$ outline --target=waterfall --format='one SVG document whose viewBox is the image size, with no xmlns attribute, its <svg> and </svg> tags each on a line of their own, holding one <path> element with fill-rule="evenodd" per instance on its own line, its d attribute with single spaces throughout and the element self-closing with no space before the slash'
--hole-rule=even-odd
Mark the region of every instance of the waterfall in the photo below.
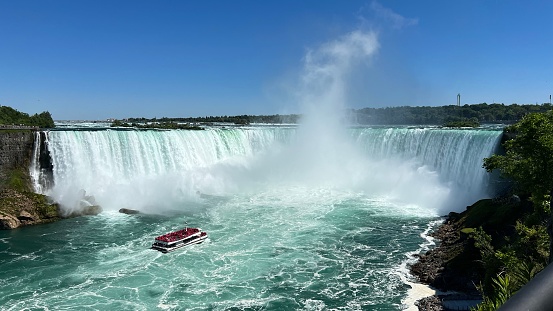
<svg viewBox="0 0 553 311">
<path fill-rule="evenodd" d="M 52 165 L 48 147 L 47 132 L 42 132 L 36 131 L 35 136 L 33 150 L 29 172 L 34 191 L 41 194 L 45 194 L 45 191 L 51 187 L 53 183 L 52 172 Z"/>
<path fill-rule="evenodd" d="M 407 162 L 419 169 L 427 169 L 437 173 L 440 183 L 445 184 L 452 191 L 450 200 L 462 205 L 470 204 L 479 199 L 492 196 L 495 191 L 489 185 L 490 175 L 482 167 L 483 159 L 494 153 L 500 142 L 502 132 L 497 130 L 473 129 L 410 128 L 378 128 L 374 129 L 361 129 L 356 131 L 355 138 L 358 143 L 369 156 L 375 160 L 394 159 L 398 162 Z"/>
<path fill-rule="evenodd" d="M 76 131 L 68 130 L 47 132 L 48 146 L 53 164 L 53 177 L 55 185 L 46 192 L 68 209 L 75 209 L 81 202 L 83 197 L 92 197 L 105 209 L 117 209 L 123 207 L 139 209 L 168 209 L 187 200 L 197 197 L 197 192 L 225 192 L 225 185 L 218 187 L 216 179 L 209 170 L 215 165 L 223 166 L 240 166 L 247 158 L 276 144 L 289 140 L 292 129 L 279 128 L 269 130 L 251 129 L 231 129 L 214 128 L 201 131 L 172 130 L 168 131 L 148 130 L 144 131 L 130 130 L 84 130 Z M 222 167 L 219 174 L 225 173 Z"/>
<path fill-rule="evenodd" d="M 40 136 L 35 143 L 35 153 L 31 170 L 37 191 L 51 195 L 66 208 L 73 209 L 85 194 L 93 196 L 104 209 L 133 208 L 152 211 L 174 208 L 198 197 L 197 192 L 228 195 L 244 192 L 262 183 L 268 186 L 285 183 L 293 185 L 306 184 L 316 187 L 340 187 L 362 192 L 375 197 L 398 201 L 398 204 L 417 204 L 443 211 L 458 209 L 478 199 L 492 195 L 488 188 L 488 175 L 482 167 L 482 159 L 491 155 L 500 141 L 501 130 L 455 130 L 430 128 L 354 128 L 347 131 L 354 148 L 348 149 L 344 143 L 333 147 L 342 152 L 330 157 L 331 148 L 312 150 L 311 145 L 300 137 L 296 128 L 269 127 L 209 128 L 203 131 L 172 130 L 168 131 L 144 130 L 58 130 L 44 133 L 52 163 L 53 185 L 47 187 L 38 179 Z"/>
<path fill-rule="evenodd" d="M 42 185 L 40 181 L 40 170 L 41 172 L 40 165 L 40 147 L 41 141 L 40 136 L 41 132 L 37 131 L 35 134 L 35 137 L 30 169 L 29 171 L 34 190 L 37 193 L 43 194 L 43 189 Z"/>
</svg>

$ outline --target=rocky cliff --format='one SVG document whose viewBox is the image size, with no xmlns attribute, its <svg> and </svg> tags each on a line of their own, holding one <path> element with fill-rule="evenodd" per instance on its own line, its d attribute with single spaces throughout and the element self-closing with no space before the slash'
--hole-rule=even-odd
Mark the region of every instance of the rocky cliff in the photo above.
<svg viewBox="0 0 553 311">
<path fill-rule="evenodd" d="M 0 186 L 5 186 L 5 181 L 7 181 L 11 174 L 12 170 L 29 166 L 32 154 L 35 134 L 33 130 L 11 130 L 0 130 Z"/>
<path fill-rule="evenodd" d="M 12 229 L 21 226 L 50 222 L 60 219 L 58 205 L 50 203 L 44 195 L 36 194 L 32 186 L 29 170 L 33 154 L 33 149 L 36 131 L 28 129 L 2 129 L 0 132 L 0 229 Z"/>
</svg>

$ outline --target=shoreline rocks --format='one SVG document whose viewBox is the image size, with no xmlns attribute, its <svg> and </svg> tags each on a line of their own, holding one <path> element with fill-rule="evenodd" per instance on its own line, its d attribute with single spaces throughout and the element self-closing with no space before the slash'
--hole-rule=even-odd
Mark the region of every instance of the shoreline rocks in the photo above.
<svg viewBox="0 0 553 311">
<path fill-rule="evenodd" d="M 0 206 L 2 207 L 0 211 L 0 229 L 13 229 L 24 226 L 46 223 L 61 219 L 59 212 L 58 204 L 50 204 L 45 196 L 31 192 L 19 191 L 12 189 L 3 189 L 0 193 Z"/>
<path fill-rule="evenodd" d="M 421 311 L 441 311 L 445 310 L 441 302 L 441 300 L 439 296 L 435 295 L 427 297 L 421 299 L 416 302 L 415 303 L 415 304 L 418 308 Z"/>
<path fill-rule="evenodd" d="M 420 310 L 429 311 L 433 311 L 446 310 L 443 305 L 445 300 L 451 301 L 451 296 L 447 292 L 455 292 L 455 300 L 472 303 L 474 305 L 480 301 L 480 295 L 475 286 L 478 282 L 478 276 L 473 273 L 466 273 L 466 271 L 459 270 L 455 263 L 466 250 L 472 251 L 473 245 L 468 237 L 460 232 L 460 229 L 455 219 L 458 214 L 452 215 L 450 214 L 445 221 L 431 236 L 440 241 L 439 245 L 423 254 L 417 255 L 418 261 L 409 267 L 411 274 L 415 276 L 421 283 L 428 285 L 446 294 L 438 294 L 418 300 L 415 304 Z M 465 264 L 471 264 L 471 261 Z"/>
<path fill-rule="evenodd" d="M 0 229 L 5 230 L 15 229 L 21 225 L 21 223 L 16 217 L 9 215 L 0 215 Z"/>
</svg>

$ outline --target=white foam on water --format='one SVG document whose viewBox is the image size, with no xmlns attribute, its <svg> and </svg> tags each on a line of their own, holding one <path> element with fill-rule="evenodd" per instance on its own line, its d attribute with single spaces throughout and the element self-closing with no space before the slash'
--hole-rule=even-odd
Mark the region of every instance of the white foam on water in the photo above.
<svg viewBox="0 0 553 311">
<path fill-rule="evenodd" d="M 440 293 L 439 291 L 429 286 L 416 281 L 410 273 L 408 266 L 416 262 L 414 255 L 423 253 L 435 246 L 435 239 L 428 234 L 434 230 L 443 222 L 443 219 L 439 219 L 430 222 L 424 231 L 420 235 L 424 242 L 420 244 L 420 248 L 415 251 L 406 253 L 406 260 L 402 262 L 402 263 L 398 269 L 398 274 L 403 282 L 409 286 L 406 297 L 402 301 L 404 310 L 411 311 L 418 311 L 418 307 L 414 304 L 420 299 Z"/>
</svg>

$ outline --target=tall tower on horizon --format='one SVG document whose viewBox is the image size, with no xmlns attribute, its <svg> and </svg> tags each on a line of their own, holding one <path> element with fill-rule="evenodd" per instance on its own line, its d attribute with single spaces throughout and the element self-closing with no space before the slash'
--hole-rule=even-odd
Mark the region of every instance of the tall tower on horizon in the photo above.
<svg viewBox="0 0 553 311">
<path fill-rule="evenodd" d="M 459 108 L 460 104 L 460 100 L 461 96 L 460 93 L 458 93 L 457 98 L 457 105 Z"/>
</svg>

